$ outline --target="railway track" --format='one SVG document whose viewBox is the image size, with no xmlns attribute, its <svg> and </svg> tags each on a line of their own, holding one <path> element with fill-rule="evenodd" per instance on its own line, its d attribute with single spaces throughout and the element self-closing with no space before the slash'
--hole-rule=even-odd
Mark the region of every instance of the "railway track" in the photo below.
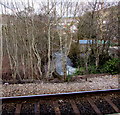
<svg viewBox="0 0 120 115">
<path fill-rule="evenodd" d="M 102 90 L 92 91 L 74 92 L 70 93 L 52 94 L 37 95 L 27 96 L 9 97 L 4 97 L 0 98 L 0 99 L 2 102 L 2 115 L 26 115 L 24 114 L 31 115 L 98 115 L 113 114 L 117 113 L 119 115 L 120 113 L 120 89 L 112 89 L 110 90 Z"/>
</svg>

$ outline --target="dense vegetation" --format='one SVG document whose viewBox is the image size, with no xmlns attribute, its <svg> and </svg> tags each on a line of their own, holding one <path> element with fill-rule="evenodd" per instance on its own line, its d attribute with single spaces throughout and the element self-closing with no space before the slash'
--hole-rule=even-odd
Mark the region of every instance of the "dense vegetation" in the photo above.
<svg viewBox="0 0 120 115">
<path fill-rule="evenodd" d="M 10 80 L 14 81 L 31 80 L 31 81 L 44 79 L 47 80 L 54 79 L 56 76 L 59 77 L 56 73 L 55 56 L 54 56 L 56 52 L 64 54 L 61 59 L 62 70 L 64 74 L 60 77 L 65 81 L 70 79 L 71 75 L 67 75 L 67 68 L 66 66 L 67 62 L 66 57 L 70 58 L 73 64 L 73 67 L 78 68 L 74 74 L 74 75 L 85 74 L 105 73 L 116 74 L 120 74 L 119 66 L 120 62 L 119 55 L 120 55 L 118 50 L 111 51 L 110 46 L 113 50 L 113 47 L 120 47 L 119 38 L 119 20 L 118 9 L 117 5 L 113 5 L 110 7 L 104 7 L 100 4 L 98 2 L 87 5 L 84 7 L 77 3 L 76 4 L 70 3 L 72 2 L 58 3 L 56 4 L 51 2 L 51 3 L 41 5 L 38 12 L 36 13 L 33 6 L 28 3 L 28 6 L 24 6 L 24 9 L 19 11 L 14 12 L 13 9 L 11 14 L 7 13 L 5 9 L 5 10 L 2 16 L 5 22 L 2 27 L 3 43 L 3 71 L 2 73 L 3 81 Z M 78 40 L 88 40 L 87 44 L 80 44 Z M 73 27 L 78 27 L 74 32 Z M 92 43 L 88 42 L 92 39 Z M 60 11 L 55 10 L 59 8 Z"/>
<path fill-rule="evenodd" d="M 84 44 L 73 44 L 71 50 L 70 57 L 74 63 L 74 67 L 78 68 L 75 74 L 75 75 L 91 74 L 101 73 L 118 74 L 120 73 L 120 63 L 119 52 L 120 54 L 119 47 L 119 34 L 118 27 L 119 29 L 119 24 L 118 19 L 119 21 L 118 12 L 118 7 L 116 6 L 112 6 L 114 7 L 105 8 L 103 12 L 101 11 L 95 11 L 95 8 L 92 12 L 88 12 L 86 13 L 81 17 L 79 19 L 78 29 L 77 33 L 78 37 L 78 41 L 81 40 L 88 40 L 88 43 Z M 119 49 L 117 50 L 112 51 L 111 52 L 110 47 L 115 47 Z M 93 41 L 93 43 L 89 43 L 89 39 Z M 102 13 L 102 18 L 101 16 Z M 99 22 L 101 21 L 102 23 Z M 78 50 L 79 48 L 79 52 Z"/>
</svg>

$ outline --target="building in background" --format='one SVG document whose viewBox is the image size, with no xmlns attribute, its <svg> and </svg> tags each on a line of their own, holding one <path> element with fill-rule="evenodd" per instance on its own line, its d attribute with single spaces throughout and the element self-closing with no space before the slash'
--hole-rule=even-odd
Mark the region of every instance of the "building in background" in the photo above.
<svg viewBox="0 0 120 115">
<path fill-rule="evenodd" d="M 65 17 L 61 19 L 60 20 L 57 28 L 60 29 L 62 29 L 64 31 L 63 33 L 64 35 L 66 30 L 69 30 L 69 32 L 73 33 L 77 32 L 78 28 L 77 30 L 78 18 L 76 17 Z"/>
</svg>

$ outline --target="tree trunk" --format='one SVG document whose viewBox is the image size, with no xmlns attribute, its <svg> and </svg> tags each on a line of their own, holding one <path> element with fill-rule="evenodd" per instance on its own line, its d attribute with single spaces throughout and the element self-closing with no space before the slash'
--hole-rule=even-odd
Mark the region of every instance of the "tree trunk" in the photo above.
<svg viewBox="0 0 120 115">
<path fill-rule="evenodd" d="M 50 36 L 51 38 L 50 28 L 51 28 L 49 24 L 48 33 L 48 65 L 47 76 L 45 77 L 49 78 L 50 76 L 50 61 L 51 63 L 50 56 L 51 47 L 50 40 L 51 42 Z"/>
<path fill-rule="evenodd" d="M 2 69 L 3 55 L 3 44 L 2 39 L 3 41 L 2 36 L 2 14 L 0 17 L 0 81 L 1 83 L 2 81 L 1 77 L 2 79 L 1 75 L 2 77 Z M 1 88 L 2 90 L 1 84 L 0 82 L 0 89 Z M 1 95 L 2 91 L 0 91 L 0 92 L 0 97 L 2 94 Z"/>
</svg>

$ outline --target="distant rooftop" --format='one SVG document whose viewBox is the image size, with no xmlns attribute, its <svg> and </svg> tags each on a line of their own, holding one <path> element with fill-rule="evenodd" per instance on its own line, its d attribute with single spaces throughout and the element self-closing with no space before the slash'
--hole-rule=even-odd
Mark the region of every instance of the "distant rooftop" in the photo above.
<svg viewBox="0 0 120 115">
<path fill-rule="evenodd" d="M 95 43 L 95 40 L 79 40 L 79 43 L 82 44 L 92 44 L 92 42 Z M 107 43 L 109 41 L 99 40 L 98 39 L 98 44 L 104 44 L 104 42 Z"/>
<path fill-rule="evenodd" d="M 79 40 L 79 43 L 82 44 L 92 44 L 92 40 Z"/>
</svg>

